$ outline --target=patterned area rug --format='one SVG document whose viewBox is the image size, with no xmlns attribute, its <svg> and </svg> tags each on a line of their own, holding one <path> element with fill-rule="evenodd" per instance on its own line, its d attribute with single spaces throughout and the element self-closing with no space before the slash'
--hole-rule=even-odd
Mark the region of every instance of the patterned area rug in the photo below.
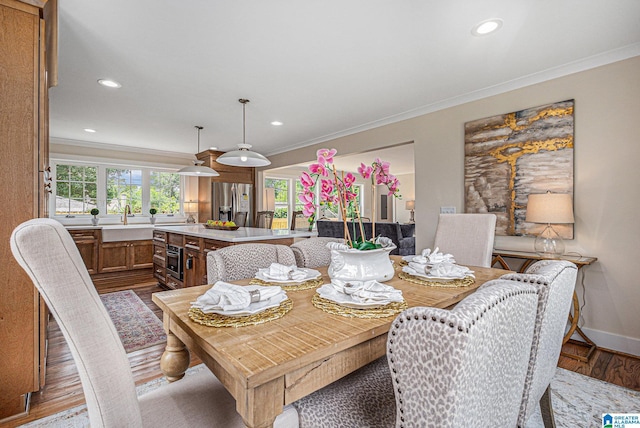
<svg viewBox="0 0 640 428">
<path fill-rule="evenodd" d="M 130 290 L 104 294 L 100 296 L 115 326 L 121 340 L 127 353 L 155 345 L 166 341 L 166 336 L 161 321 L 138 296 L 134 291 Z"/>
<path fill-rule="evenodd" d="M 601 419 L 602 413 L 640 413 L 640 392 L 624 388 L 579 374 L 559 368 L 552 382 L 552 397 L 556 423 L 557 428 L 579 428 L 602 427 Z M 24 428 L 40 427 L 61 428 L 84 428 L 89 427 L 89 421 L 86 410 L 86 406 L 82 405 L 36 421 L 23 425 Z M 138 396 L 148 392 L 166 383 L 163 377 L 137 387 Z M 528 422 L 526 428 L 543 428 L 542 420 L 538 409 L 538 414 L 534 414 Z M 206 366 L 202 364 L 189 369 L 185 375 L 189 376 L 202 370 L 207 370 Z M 392 420 L 388 428 L 393 428 L 394 424 Z M 360 425 L 358 428 L 367 428 Z"/>
</svg>

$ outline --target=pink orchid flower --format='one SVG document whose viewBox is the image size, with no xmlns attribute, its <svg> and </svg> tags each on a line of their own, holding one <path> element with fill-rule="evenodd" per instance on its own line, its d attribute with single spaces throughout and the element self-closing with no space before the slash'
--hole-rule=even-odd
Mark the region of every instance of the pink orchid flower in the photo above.
<svg viewBox="0 0 640 428">
<path fill-rule="evenodd" d="M 331 180 L 323 179 L 321 181 L 321 188 L 320 190 L 322 198 L 324 199 L 333 192 L 334 188 L 333 184 Z"/>
<path fill-rule="evenodd" d="M 351 187 L 355 181 L 356 179 L 356 177 L 350 172 L 346 174 L 344 180 L 344 185 L 347 187 Z"/>
<path fill-rule="evenodd" d="M 305 189 L 312 187 L 315 184 L 313 178 L 305 171 L 303 172 L 302 172 L 300 177 L 300 181 L 302 185 Z"/>
<path fill-rule="evenodd" d="M 317 159 L 318 163 L 323 164 L 333 164 L 333 158 L 337 152 L 337 150 L 335 149 L 319 149 L 316 154 L 317 154 Z"/>
<path fill-rule="evenodd" d="M 314 198 L 314 194 L 310 192 L 306 193 L 303 193 L 298 195 L 298 199 L 301 203 L 306 204 L 313 203 Z"/>
<path fill-rule="evenodd" d="M 315 212 L 316 206 L 313 204 L 305 204 L 303 208 L 303 215 L 305 215 L 307 217 L 311 217 Z"/>
<path fill-rule="evenodd" d="M 316 174 L 322 176 L 328 176 L 328 174 L 327 170 L 322 163 L 316 163 L 309 166 L 309 170 L 312 174 Z"/>
<path fill-rule="evenodd" d="M 363 163 L 362 162 L 359 168 L 358 166 L 358 171 L 361 176 L 365 179 L 366 179 L 370 178 L 373 171 L 373 168 L 370 166 L 368 166 Z"/>
</svg>

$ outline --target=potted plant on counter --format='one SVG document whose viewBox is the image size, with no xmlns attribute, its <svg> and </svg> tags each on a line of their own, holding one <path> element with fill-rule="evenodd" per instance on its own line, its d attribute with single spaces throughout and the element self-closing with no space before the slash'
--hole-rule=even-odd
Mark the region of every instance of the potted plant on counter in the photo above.
<svg viewBox="0 0 640 428">
<path fill-rule="evenodd" d="M 93 226 L 97 226 L 99 221 L 99 220 L 97 217 L 98 213 L 99 215 L 99 211 L 97 208 L 93 208 L 92 210 L 91 208 L 90 214 L 93 215 L 93 218 L 91 219 L 92 223 Z"/>
<path fill-rule="evenodd" d="M 150 220 L 151 224 L 155 224 L 156 221 L 155 214 L 157 214 L 157 209 L 155 208 L 151 208 L 149 211 L 149 212 L 151 215 L 151 216 Z"/>
</svg>

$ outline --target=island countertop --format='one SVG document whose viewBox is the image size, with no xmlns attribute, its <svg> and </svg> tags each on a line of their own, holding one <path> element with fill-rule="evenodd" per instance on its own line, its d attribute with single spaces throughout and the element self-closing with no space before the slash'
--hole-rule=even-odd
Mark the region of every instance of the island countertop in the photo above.
<svg viewBox="0 0 640 428">
<path fill-rule="evenodd" d="M 318 233 L 315 231 L 292 230 L 286 229 L 270 229 L 247 227 L 241 227 L 235 231 L 227 230 L 221 230 L 205 228 L 202 224 L 194 224 L 196 225 L 174 226 L 168 226 L 156 225 L 155 230 L 205 238 L 222 241 L 235 243 L 259 241 L 315 237 Z"/>
</svg>

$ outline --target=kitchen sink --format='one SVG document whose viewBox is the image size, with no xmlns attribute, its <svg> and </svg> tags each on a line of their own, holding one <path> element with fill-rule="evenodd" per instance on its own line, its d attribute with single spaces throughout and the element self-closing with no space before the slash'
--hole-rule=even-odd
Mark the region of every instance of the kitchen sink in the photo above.
<svg viewBox="0 0 640 428">
<path fill-rule="evenodd" d="M 153 237 L 154 226 L 149 224 L 132 224 L 130 225 L 108 225 L 102 226 L 102 241 L 105 242 L 123 241 L 138 240 L 151 240 Z"/>
</svg>

